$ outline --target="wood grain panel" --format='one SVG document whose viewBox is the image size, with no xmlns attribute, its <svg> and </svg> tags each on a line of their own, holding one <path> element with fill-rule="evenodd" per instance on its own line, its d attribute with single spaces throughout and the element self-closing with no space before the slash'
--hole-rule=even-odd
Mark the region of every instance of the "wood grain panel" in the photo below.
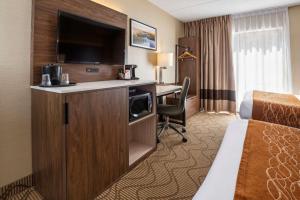
<svg viewBox="0 0 300 200">
<path fill-rule="evenodd" d="M 185 77 L 187 76 L 191 78 L 191 82 L 189 92 L 190 95 L 198 95 L 199 97 L 200 89 L 200 80 L 199 82 L 200 76 L 200 68 L 199 61 L 200 59 L 198 46 L 198 38 L 196 37 L 185 37 L 179 39 L 179 45 L 186 46 L 184 47 L 189 47 L 192 52 L 197 58 L 198 59 L 189 59 L 179 60 L 178 67 L 179 65 L 179 82 L 182 84 Z M 184 51 L 184 49 L 180 49 L 179 54 L 180 56 Z"/>
<path fill-rule="evenodd" d="M 184 37 L 179 39 L 179 44 L 186 47 L 189 47 L 192 52 L 197 58 L 198 59 L 187 59 L 179 61 L 178 66 L 179 64 L 179 81 L 182 85 L 184 79 L 187 75 L 191 80 L 190 87 L 186 104 L 186 117 L 188 118 L 200 111 L 200 68 L 201 56 L 199 53 L 199 38 L 195 37 Z M 180 54 L 183 53 L 184 49 L 181 49 Z"/>
<path fill-rule="evenodd" d="M 156 146 L 156 115 L 154 115 L 138 123 L 133 124 L 129 126 L 129 133 L 127 134 L 130 134 L 130 142 L 135 142 L 145 144 L 154 147 Z"/>
<path fill-rule="evenodd" d="M 46 64 L 52 63 L 56 63 L 56 52 L 57 30 L 57 16 L 58 10 L 60 10 L 96 21 L 115 26 L 127 30 L 127 16 L 123 14 L 88 0 L 34 0 L 34 13 L 33 50 L 32 52 L 33 56 L 32 76 L 31 80 L 33 85 L 39 84 L 41 80 L 41 67 Z M 82 82 L 106 80 L 116 79 L 117 75 L 117 71 L 121 66 L 98 65 L 95 67 L 99 67 L 99 73 L 91 74 L 85 72 L 86 67 L 92 67 L 96 66 L 87 64 L 83 65 L 79 64 L 62 64 L 64 72 L 69 73 L 70 75 L 71 81 L 78 82 Z"/>
<path fill-rule="evenodd" d="M 65 137 L 64 133 L 63 98 L 61 94 L 49 93 L 33 90 L 32 93 L 32 151 L 33 171 L 36 183 L 37 190 L 45 197 L 49 200 L 65 199 L 66 191 L 65 187 L 66 183 L 65 174 L 66 176 L 65 163 Z"/>
<path fill-rule="evenodd" d="M 128 92 L 127 88 L 119 88 L 94 92 L 67 95 L 66 99 L 69 105 L 69 123 L 67 127 L 67 171 L 68 183 L 67 187 L 69 200 L 93 199 L 128 169 L 128 152 L 127 133 L 128 125 L 127 100 Z"/>
<path fill-rule="evenodd" d="M 150 85 L 137 86 L 138 89 L 146 91 L 151 92 L 153 101 L 153 105 L 152 114 L 144 117 L 129 124 L 128 136 L 129 152 L 129 160 L 130 168 L 132 168 L 153 152 L 156 148 L 156 122 L 157 124 L 156 115 L 156 87 L 155 83 Z"/>
<path fill-rule="evenodd" d="M 200 102 L 199 97 L 195 96 L 194 97 L 188 98 L 186 104 L 186 118 L 188 118 L 192 117 L 192 116 L 200 111 Z"/>
</svg>

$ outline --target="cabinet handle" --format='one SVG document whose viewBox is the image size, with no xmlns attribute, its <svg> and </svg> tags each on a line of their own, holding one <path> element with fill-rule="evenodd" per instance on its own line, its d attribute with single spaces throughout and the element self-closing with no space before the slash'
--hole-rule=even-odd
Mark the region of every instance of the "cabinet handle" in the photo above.
<svg viewBox="0 0 300 200">
<path fill-rule="evenodd" d="M 65 103 L 64 108 L 64 119 L 66 126 L 69 122 L 69 104 L 67 103 Z"/>
</svg>

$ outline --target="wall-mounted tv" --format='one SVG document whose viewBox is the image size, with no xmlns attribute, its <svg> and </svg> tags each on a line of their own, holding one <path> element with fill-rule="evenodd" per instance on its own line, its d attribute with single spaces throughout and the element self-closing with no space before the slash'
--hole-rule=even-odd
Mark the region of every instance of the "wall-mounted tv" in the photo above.
<svg viewBox="0 0 300 200">
<path fill-rule="evenodd" d="M 124 29 L 101 23 L 88 19 L 64 12 L 58 11 L 58 16 L 57 61 L 58 63 L 91 64 L 123 65 L 124 65 L 125 55 L 125 40 L 126 34 Z"/>
</svg>

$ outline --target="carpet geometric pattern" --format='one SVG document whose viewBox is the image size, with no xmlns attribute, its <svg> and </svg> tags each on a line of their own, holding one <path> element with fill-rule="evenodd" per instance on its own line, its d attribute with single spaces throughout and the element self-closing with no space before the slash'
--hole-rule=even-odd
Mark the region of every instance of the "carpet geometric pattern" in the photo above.
<svg viewBox="0 0 300 200">
<path fill-rule="evenodd" d="M 187 133 L 188 143 L 181 143 L 181 137 L 171 130 L 168 130 L 161 138 L 161 142 L 158 146 L 156 151 L 98 197 L 95 200 L 155 200 L 159 199 L 164 200 L 190 200 L 195 194 L 206 176 L 219 148 L 225 132 L 228 123 L 237 117 L 233 115 L 219 114 L 199 113 L 188 120 L 187 125 Z M 42 198 L 34 198 L 31 197 L 27 199 L 37 200 Z M 36 191 L 31 194 L 37 196 Z"/>
</svg>

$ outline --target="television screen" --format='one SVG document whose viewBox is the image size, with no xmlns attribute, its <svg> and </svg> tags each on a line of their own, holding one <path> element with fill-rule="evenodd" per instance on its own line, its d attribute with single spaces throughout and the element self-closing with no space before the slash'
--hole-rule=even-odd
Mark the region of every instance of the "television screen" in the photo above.
<svg viewBox="0 0 300 200">
<path fill-rule="evenodd" d="M 125 53 L 125 29 L 123 29 L 97 22 L 81 17 L 60 11 L 58 15 L 58 29 L 57 52 L 57 63 L 74 63 L 97 64 L 120 65 L 124 65 Z"/>
</svg>

